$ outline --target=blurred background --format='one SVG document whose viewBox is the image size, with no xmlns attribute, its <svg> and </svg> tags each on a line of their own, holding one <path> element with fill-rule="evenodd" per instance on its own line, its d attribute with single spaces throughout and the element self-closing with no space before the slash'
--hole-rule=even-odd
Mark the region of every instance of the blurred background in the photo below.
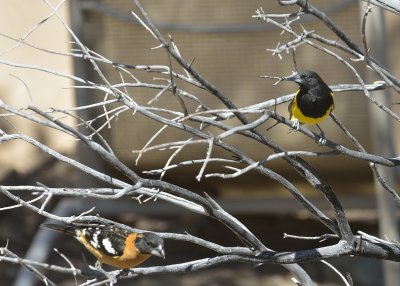
<svg viewBox="0 0 400 286">
<path fill-rule="evenodd" d="M 256 9 L 262 7 L 266 13 L 285 13 L 298 11 L 296 7 L 282 7 L 275 1 L 194 0 L 190 1 L 169 0 L 165 1 L 147 0 L 142 3 L 151 18 L 164 35 L 171 34 L 183 57 L 189 61 L 195 58 L 193 65 L 197 71 L 215 85 L 240 108 L 297 91 L 297 85 L 285 82 L 277 84 L 258 75 L 286 76 L 295 69 L 291 54 L 284 54 L 282 59 L 267 50 L 292 39 L 272 25 L 253 18 Z M 93 81 L 100 81 L 88 63 L 68 56 L 48 52 L 70 53 L 75 47 L 65 28 L 54 15 L 42 23 L 52 12 L 43 0 L 4 1 L 0 13 L 0 100 L 19 108 L 33 105 L 46 109 L 52 107 L 65 109 L 98 101 L 104 94 L 71 88 L 75 83 L 67 77 L 30 69 L 29 65 L 39 66 L 66 75 L 74 74 Z M 201 192 L 205 191 L 219 201 L 224 208 L 238 218 L 269 247 L 276 250 L 292 250 L 316 247 L 324 244 L 283 238 L 283 233 L 312 236 L 325 233 L 326 229 L 309 215 L 280 185 L 255 173 L 231 180 L 207 179 L 198 183 L 195 178 L 199 168 L 190 167 L 168 172 L 164 180 Z M 169 64 L 163 49 L 149 49 L 159 44 L 135 21 L 129 12 L 135 8 L 129 0 L 105 0 L 101 1 L 75 0 L 64 3 L 58 10 L 59 14 L 90 49 L 115 62 L 134 65 Z M 239 245 L 239 241 L 217 223 L 162 202 L 139 205 L 133 202 L 122 201 L 112 207 L 105 202 L 87 200 L 78 205 L 77 201 L 56 199 L 51 206 L 57 209 L 61 206 L 78 213 L 94 205 L 100 215 L 140 228 L 173 232 L 187 232 L 226 245 Z M 354 232 L 360 230 L 378 236 L 380 215 L 376 197 L 377 187 L 367 162 L 342 157 L 307 159 L 330 183 L 344 206 Z M 0 181 L 2 185 L 18 185 L 42 183 L 48 186 L 94 186 L 98 185 L 69 166 L 56 161 L 23 142 L 8 142 L 0 146 Z M 267 265 L 256 268 L 246 265 L 228 265 L 205 271 L 180 275 L 167 275 L 139 278 L 134 285 L 160 285 L 166 279 L 175 285 L 291 285 L 288 274 L 282 267 Z M 393 152 L 399 154 L 399 128 L 386 117 L 392 138 L 376 137 L 373 127 L 381 111 L 370 103 L 361 92 L 336 92 L 334 113 L 370 153 L 386 155 L 378 146 L 395 143 Z M 171 154 L 167 152 L 146 153 L 138 166 L 134 165 L 135 156 L 131 151 L 140 149 L 161 126 L 136 114 L 132 125 L 132 114 L 123 113 L 104 134 L 118 157 L 138 172 L 162 167 Z M 12 118 L 12 125 L 4 120 L 0 120 L 0 128 L 8 132 L 15 130 L 27 134 L 61 153 L 71 156 L 99 170 L 115 175 L 102 161 L 70 138 L 22 120 Z M 0 212 L 0 244 L 10 240 L 10 248 L 19 255 L 25 256 L 43 219 L 24 209 Z M 295 50 L 298 68 L 316 70 L 328 84 L 358 83 L 351 71 L 330 56 L 304 45 Z M 361 45 L 362 1 L 324 0 L 311 2 L 330 17 L 355 41 Z M 384 42 L 374 33 L 368 38 L 373 46 L 377 40 L 384 48 L 374 50 L 394 75 L 400 74 L 400 63 L 397 59 L 399 43 L 399 16 L 385 11 L 382 15 L 384 22 L 380 25 L 371 18 L 371 24 L 384 30 Z M 355 285 L 383 285 L 384 272 L 380 261 L 363 258 L 343 258 L 330 261 L 343 273 L 350 272 Z M 290 150 L 324 150 L 299 133 L 289 133 L 287 126 L 277 126 L 268 131 L 266 126 L 263 132 L 284 148 Z M 289 179 L 314 203 L 329 214 L 329 206 L 323 198 L 281 160 L 268 167 Z M 148 265 L 185 261 L 213 254 L 198 247 L 167 241 L 167 261 L 149 260 Z M 320 285 L 340 285 L 340 280 L 326 265 L 317 262 L 302 265 Z M 266 157 L 271 151 L 240 138 L 232 143 L 256 160 Z M 327 138 L 346 146 L 353 147 L 332 120 L 328 119 L 321 124 Z M 73 258 L 77 266 L 83 264 L 78 243 L 59 237 L 56 247 Z M 301 21 L 305 27 L 333 40 L 338 38 L 315 18 L 305 16 Z M 2 263 L 0 274 L 11 286 L 17 275 L 19 267 Z M 379 99 L 384 98 L 394 112 L 400 111 L 398 94 L 373 93 Z M 213 108 L 224 108 L 216 99 L 180 83 Z M 205 148 L 187 149 L 176 160 L 205 156 Z M 169 94 L 161 98 L 157 105 L 179 110 L 179 103 Z M 379 79 L 367 74 L 364 62 L 351 62 L 369 84 Z M 119 74 L 109 66 L 101 66 L 111 83 L 121 82 Z M 137 102 L 146 102 L 159 91 L 143 90 L 135 94 Z M 158 138 L 161 143 L 184 135 L 171 130 Z M 30 44 L 48 51 L 38 50 L 14 41 L 23 38 Z M 140 73 L 141 81 L 153 81 L 154 74 Z M 277 113 L 287 115 L 287 104 L 277 107 Z M 63 264 L 63 260 L 52 253 L 51 262 Z M 12 204 L 8 199 L 0 197 L 0 207 Z M 97 115 L 80 112 L 82 118 L 92 118 Z M 398 174 L 391 183 L 398 187 Z M 9 62 L 27 66 L 12 67 Z M 26 285 L 19 279 L 13 285 Z M 396 234 L 389 233 L 389 239 L 394 239 Z M 52 0 L 52 5 L 57 6 L 59 1 Z M 374 8 L 373 13 L 379 14 L 379 8 Z M 73 280 L 62 282 L 68 286 Z M 66 277 L 59 274 L 60 282 Z"/>
</svg>

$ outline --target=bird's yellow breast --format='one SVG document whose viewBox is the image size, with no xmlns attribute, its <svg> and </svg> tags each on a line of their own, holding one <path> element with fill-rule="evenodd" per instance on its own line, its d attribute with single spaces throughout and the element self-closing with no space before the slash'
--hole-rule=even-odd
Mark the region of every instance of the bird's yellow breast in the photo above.
<svg viewBox="0 0 400 286">
<path fill-rule="evenodd" d="M 310 117 L 303 114 L 299 107 L 297 103 L 297 94 L 296 94 L 291 105 L 290 115 L 291 114 L 290 120 L 294 121 L 296 119 L 301 123 L 313 124 L 317 124 L 325 120 L 330 114 L 333 110 L 334 109 L 334 105 L 333 104 L 328 108 L 323 116 L 319 117 Z M 332 92 L 330 96 L 333 96 Z"/>
</svg>

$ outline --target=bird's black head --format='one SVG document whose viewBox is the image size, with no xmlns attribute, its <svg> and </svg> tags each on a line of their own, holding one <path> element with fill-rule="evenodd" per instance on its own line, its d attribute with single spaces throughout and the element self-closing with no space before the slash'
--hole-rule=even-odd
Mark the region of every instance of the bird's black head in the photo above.
<svg viewBox="0 0 400 286">
<path fill-rule="evenodd" d="M 142 234 L 142 235 L 137 237 L 135 242 L 136 244 L 136 248 L 143 254 L 148 254 L 158 256 L 164 259 L 165 259 L 164 243 L 163 239 L 159 236 L 153 233 L 147 232 L 143 233 Z"/>
<path fill-rule="evenodd" d="M 301 86 L 307 88 L 314 87 L 320 85 L 326 85 L 322 80 L 318 74 L 316 72 L 308 70 L 304 70 L 283 79 L 290 81 L 293 81 L 297 83 Z"/>
</svg>

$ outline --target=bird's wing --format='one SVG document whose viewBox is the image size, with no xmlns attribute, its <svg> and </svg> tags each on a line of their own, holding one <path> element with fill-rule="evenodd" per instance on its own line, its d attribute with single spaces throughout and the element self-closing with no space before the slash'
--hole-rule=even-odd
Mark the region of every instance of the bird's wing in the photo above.
<svg viewBox="0 0 400 286">
<path fill-rule="evenodd" d="M 97 249 L 102 251 L 111 256 L 122 256 L 125 246 L 125 242 L 129 232 L 111 225 L 107 225 L 105 226 L 93 226 L 86 228 L 82 228 L 82 232 L 83 236 L 87 239 L 92 246 Z"/>
</svg>

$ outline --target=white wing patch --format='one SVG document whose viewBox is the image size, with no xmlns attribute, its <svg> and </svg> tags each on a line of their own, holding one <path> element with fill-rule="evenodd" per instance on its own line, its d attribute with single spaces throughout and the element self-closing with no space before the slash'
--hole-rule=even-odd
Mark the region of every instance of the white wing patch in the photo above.
<svg viewBox="0 0 400 286">
<path fill-rule="evenodd" d="M 105 251 L 112 255 L 117 255 L 117 253 L 113 246 L 112 245 L 111 241 L 107 238 L 105 238 L 102 240 L 102 244 Z"/>
</svg>

